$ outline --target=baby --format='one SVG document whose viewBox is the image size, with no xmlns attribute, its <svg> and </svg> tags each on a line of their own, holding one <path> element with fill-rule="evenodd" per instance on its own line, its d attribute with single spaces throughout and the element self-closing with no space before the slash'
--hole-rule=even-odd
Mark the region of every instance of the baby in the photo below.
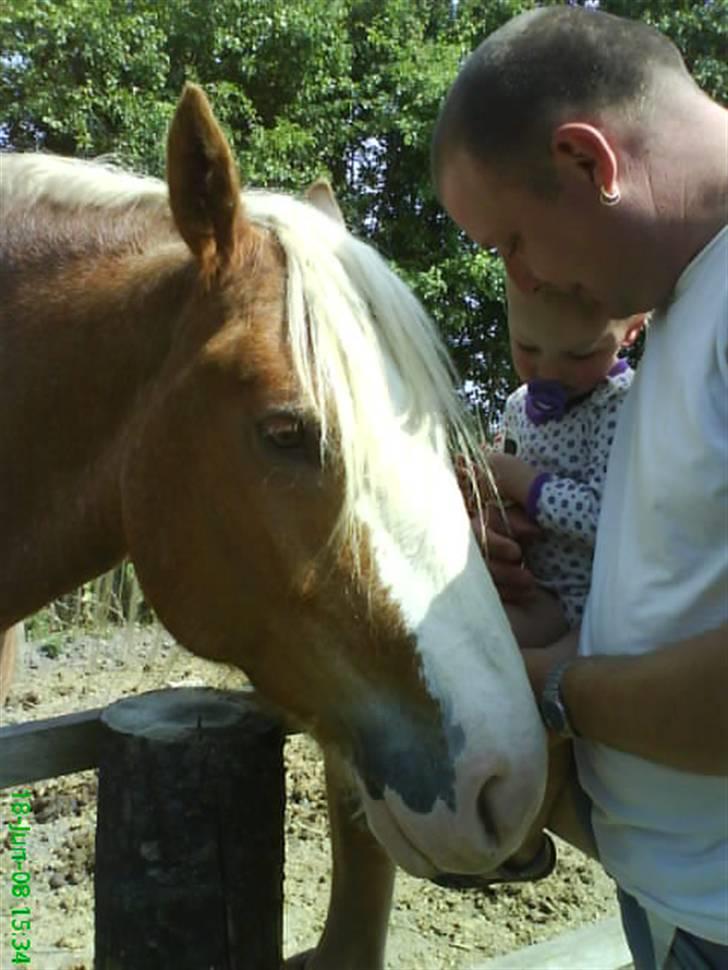
<svg viewBox="0 0 728 970">
<path fill-rule="evenodd" d="M 542 646 L 554 641 L 568 627 L 579 625 L 590 584 L 593 553 L 607 463 L 620 409 L 631 384 L 634 372 L 619 352 L 633 344 L 646 322 L 643 314 L 620 320 L 607 319 L 572 298 L 547 293 L 523 294 L 511 283 L 507 284 L 509 337 L 514 367 L 523 384 L 507 399 L 502 430 L 496 442 L 501 448 L 489 454 L 489 463 L 503 502 L 518 504 L 541 530 L 541 535 L 524 548 L 524 562 L 537 581 L 536 591 L 521 603 L 509 603 L 506 607 L 520 647 Z"/>
</svg>

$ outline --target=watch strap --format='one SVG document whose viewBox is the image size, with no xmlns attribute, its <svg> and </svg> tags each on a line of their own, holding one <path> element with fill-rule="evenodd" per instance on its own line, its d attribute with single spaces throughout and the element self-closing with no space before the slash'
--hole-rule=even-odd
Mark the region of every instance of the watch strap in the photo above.
<svg viewBox="0 0 728 970">
<path fill-rule="evenodd" d="M 566 672 L 573 664 L 576 658 L 571 658 L 556 665 L 547 675 L 542 693 L 541 704 L 542 716 L 544 709 L 544 703 L 555 705 L 558 709 L 563 725 L 557 733 L 563 737 L 580 737 L 579 732 L 575 729 L 562 693 L 562 681 Z M 544 718 L 548 726 L 553 727 L 547 718 Z"/>
</svg>

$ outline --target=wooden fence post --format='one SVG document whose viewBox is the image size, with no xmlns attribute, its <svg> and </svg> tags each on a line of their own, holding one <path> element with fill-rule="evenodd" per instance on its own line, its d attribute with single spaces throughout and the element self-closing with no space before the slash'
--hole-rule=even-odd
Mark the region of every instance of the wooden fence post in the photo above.
<svg viewBox="0 0 728 970">
<path fill-rule="evenodd" d="M 284 791 L 281 726 L 262 713 L 244 693 L 187 688 L 158 691 L 124 699 L 106 708 L 100 760 L 95 875 L 95 970 L 279 970 L 282 960 L 283 829 Z"/>
</svg>

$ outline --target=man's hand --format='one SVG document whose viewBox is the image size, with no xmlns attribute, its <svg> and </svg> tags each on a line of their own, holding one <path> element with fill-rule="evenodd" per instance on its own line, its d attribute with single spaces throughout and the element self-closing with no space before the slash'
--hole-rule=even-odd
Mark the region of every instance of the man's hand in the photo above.
<svg viewBox="0 0 728 970">
<path fill-rule="evenodd" d="M 464 462 L 455 458 L 455 470 L 476 540 L 487 563 L 496 586 L 504 602 L 520 602 L 527 599 L 535 584 L 533 575 L 524 567 L 522 546 L 540 535 L 540 529 L 526 515 L 520 507 L 512 506 L 507 509 L 507 524 L 498 505 L 494 500 L 492 485 L 485 475 L 477 470 L 475 482 L 468 474 Z M 535 477 L 537 472 L 519 460 L 509 456 L 492 453 L 488 457 L 489 466 L 493 465 L 493 459 L 507 458 L 530 470 L 531 476 Z M 482 513 L 482 521 L 478 513 L 478 497 Z"/>
<path fill-rule="evenodd" d="M 546 647 L 540 648 L 523 649 L 521 652 L 525 663 L 527 672 L 535 697 L 540 699 L 548 674 L 558 665 L 577 656 L 579 641 L 579 627 L 568 630 L 557 642 Z"/>
<path fill-rule="evenodd" d="M 535 585 L 534 577 L 523 565 L 523 555 L 522 546 L 540 535 L 540 530 L 518 506 L 506 509 L 507 523 L 497 505 L 490 503 L 483 507 L 483 521 L 476 515 L 470 519 L 477 541 L 499 593 L 504 602 L 521 602 L 528 598 Z"/>
</svg>

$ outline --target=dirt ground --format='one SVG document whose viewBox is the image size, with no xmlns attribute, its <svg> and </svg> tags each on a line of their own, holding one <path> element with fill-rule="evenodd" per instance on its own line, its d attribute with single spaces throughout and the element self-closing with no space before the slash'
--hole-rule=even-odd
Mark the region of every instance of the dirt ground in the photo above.
<svg viewBox="0 0 728 970">
<path fill-rule="evenodd" d="M 388 970 L 465 970 L 497 954 L 506 953 L 616 912 L 612 883 L 600 868 L 567 846 L 560 844 L 558 869 L 547 879 L 534 885 L 504 886 L 480 892 L 446 890 L 399 873 L 388 950 Z M 59 647 L 40 641 L 26 645 L 15 686 L 0 717 L 4 725 L 105 705 L 117 697 L 170 685 L 212 685 L 232 689 L 242 684 L 241 674 L 197 660 L 175 646 L 163 631 L 147 628 L 123 636 L 70 639 Z M 96 773 L 85 772 L 34 784 L 27 848 L 32 888 L 33 970 L 93 970 L 93 882 Z M 284 947 L 286 956 L 314 945 L 323 923 L 328 895 L 329 857 L 322 765 L 316 746 L 307 737 L 293 737 L 287 741 L 287 792 Z M 9 925 L 10 893 L 6 875 L 0 888 L 0 942 Z M 0 792 L 0 814 L 4 834 L 10 817 L 8 792 Z M 0 835 L 0 871 L 7 873 L 8 836 Z M 5 968 L 9 950 L 2 942 L 0 965 Z"/>
</svg>

